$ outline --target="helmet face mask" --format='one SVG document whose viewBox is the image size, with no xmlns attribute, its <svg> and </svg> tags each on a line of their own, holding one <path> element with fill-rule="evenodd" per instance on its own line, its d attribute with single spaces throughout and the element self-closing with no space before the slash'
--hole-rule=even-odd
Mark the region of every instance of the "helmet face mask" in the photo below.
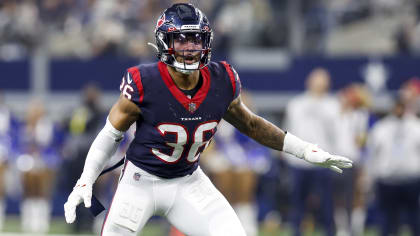
<svg viewBox="0 0 420 236">
<path fill-rule="evenodd" d="M 208 65 L 211 57 L 211 50 L 212 32 L 206 16 L 201 11 L 190 4 L 181 3 L 183 4 L 176 4 L 165 10 L 158 20 L 155 31 L 156 44 L 158 49 L 158 58 L 164 63 L 173 67 L 183 73 L 189 74 Z"/>
<path fill-rule="evenodd" d="M 195 45 L 199 45 L 202 47 L 204 47 L 203 43 L 204 43 L 203 35 L 197 32 L 186 32 L 182 33 L 176 33 L 171 35 L 172 37 L 172 39 L 171 39 L 173 43 L 186 44 L 190 42 L 194 44 Z M 174 49 L 176 50 L 175 46 Z"/>
<path fill-rule="evenodd" d="M 186 33 L 174 33 L 169 36 L 171 36 L 170 40 L 171 48 L 173 48 L 174 54 L 173 53 L 174 60 L 173 64 L 176 69 L 185 70 L 195 70 L 199 69 L 200 65 L 200 61 L 202 58 L 205 52 L 203 48 L 204 46 L 203 34 L 196 32 L 188 32 Z"/>
</svg>

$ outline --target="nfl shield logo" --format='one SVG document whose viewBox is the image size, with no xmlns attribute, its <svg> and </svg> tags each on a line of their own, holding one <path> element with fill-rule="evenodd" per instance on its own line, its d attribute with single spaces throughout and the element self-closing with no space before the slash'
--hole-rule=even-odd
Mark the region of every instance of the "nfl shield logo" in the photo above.
<svg viewBox="0 0 420 236">
<path fill-rule="evenodd" d="M 190 112 L 194 112 L 196 109 L 196 104 L 194 103 L 189 103 L 189 110 Z"/>
<path fill-rule="evenodd" d="M 133 178 L 136 182 L 137 181 L 140 179 L 140 174 L 139 173 L 135 173 L 133 176 Z"/>
</svg>

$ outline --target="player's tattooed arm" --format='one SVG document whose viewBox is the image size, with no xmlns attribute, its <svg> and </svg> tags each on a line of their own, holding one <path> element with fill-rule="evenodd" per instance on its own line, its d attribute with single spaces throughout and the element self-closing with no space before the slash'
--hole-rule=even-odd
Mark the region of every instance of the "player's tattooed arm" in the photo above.
<svg viewBox="0 0 420 236">
<path fill-rule="evenodd" d="M 140 115 L 141 115 L 141 111 L 139 107 L 134 103 L 129 100 L 125 97 L 121 95 L 118 100 L 113 106 L 109 114 L 109 119 L 111 123 L 117 130 L 124 131 L 128 130 L 131 125 L 136 121 L 137 121 Z"/>
<path fill-rule="evenodd" d="M 230 104 L 227 112 L 223 118 L 235 127 L 241 132 L 257 141 L 262 144 L 271 148 L 281 151 L 283 147 L 285 132 L 270 122 L 259 116 L 255 114 L 246 107 L 242 102 L 240 96 Z"/>
</svg>

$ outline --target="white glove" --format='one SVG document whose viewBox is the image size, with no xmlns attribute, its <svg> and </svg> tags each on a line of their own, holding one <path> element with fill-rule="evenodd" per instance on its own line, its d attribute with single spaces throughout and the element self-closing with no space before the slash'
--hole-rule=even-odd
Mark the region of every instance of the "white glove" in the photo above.
<svg viewBox="0 0 420 236">
<path fill-rule="evenodd" d="M 85 207 L 89 208 L 91 206 L 92 190 L 92 186 L 104 168 L 110 157 L 114 155 L 123 136 L 123 132 L 114 128 L 108 118 L 105 127 L 103 128 L 94 141 L 87 155 L 83 172 L 80 178 L 77 182 L 73 190 L 64 206 L 66 222 L 69 223 L 73 223 L 76 217 L 76 207 L 82 202 L 84 202 Z"/>
<path fill-rule="evenodd" d="M 76 217 L 76 207 L 82 202 L 84 202 L 85 207 L 89 208 L 90 206 L 91 208 L 92 188 L 92 183 L 88 183 L 87 181 L 83 181 L 79 179 L 76 184 L 68 198 L 67 202 L 64 205 L 65 214 L 66 222 L 68 223 L 72 223 L 75 221 Z"/>
<path fill-rule="evenodd" d="M 336 155 L 332 155 L 313 144 L 302 140 L 288 132 L 285 137 L 283 145 L 283 151 L 287 152 L 307 161 L 307 162 L 328 168 L 339 173 L 342 173 L 342 170 L 339 168 L 348 168 L 352 167 L 352 162 L 350 159 L 340 156 Z"/>
<path fill-rule="evenodd" d="M 336 172 L 340 173 L 344 172 L 339 168 L 348 168 L 352 167 L 352 161 L 348 158 L 336 155 L 332 155 L 316 146 L 316 145 L 311 144 L 306 147 L 304 152 L 303 159 L 310 163 L 321 166 L 327 168 L 328 168 Z"/>
</svg>

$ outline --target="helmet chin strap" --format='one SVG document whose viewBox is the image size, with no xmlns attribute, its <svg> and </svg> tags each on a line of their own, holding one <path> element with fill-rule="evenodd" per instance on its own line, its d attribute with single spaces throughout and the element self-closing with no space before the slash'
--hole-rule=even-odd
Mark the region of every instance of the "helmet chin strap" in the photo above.
<svg viewBox="0 0 420 236">
<path fill-rule="evenodd" d="M 178 72 L 188 75 L 192 74 L 194 71 L 195 70 L 190 70 L 180 69 L 176 67 L 175 66 L 175 70 Z"/>
</svg>

